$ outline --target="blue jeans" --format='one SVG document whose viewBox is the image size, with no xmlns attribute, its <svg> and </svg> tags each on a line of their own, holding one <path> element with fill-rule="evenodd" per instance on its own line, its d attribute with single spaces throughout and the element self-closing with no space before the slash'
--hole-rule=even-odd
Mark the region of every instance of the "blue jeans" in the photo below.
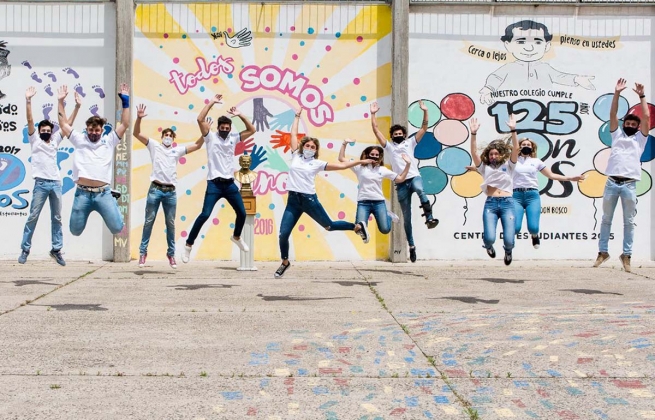
<svg viewBox="0 0 655 420">
<path fill-rule="evenodd" d="M 289 239 L 291 232 L 303 213 L 307 213 L 310 217 L 327 230 L 332 231 L 337 231 L 354 230 L 355 224 L 349 222 L 339 221 L 332 221 L 327 213 L 319 201 L 316 194 L 307 194 L 289 191 L 287 203 L 280 226 L 279 243 L 282 260 L 288 259 L 289 253 Z"/>
<path fill-rule="evenodd" d="M 208 180 L 201 214 L 197 217 L 186 241 L 187 245 L 193 245 L 203 225 L 210 217 L 214 207 L 221 198 L 225 198 L 236 213 L 236 218 L 233 236 L 240 237 L 246 220 L 246 213 L 244 204 L 238 188 L 234 182 L 220 182 L 212 180 Z"/>
<path fill-rule="evenodd" d="M 108 185 L 104 187 L 102 192 L 92 192 L 83 190 L 78 187 L 75 192 L 73 207 L 70 219 L 70 231 L 75 236 L 79 236 L 85 229 L 89 215 L 93 211 L 97 211 L 101 216 L 112 234 L 117 234 L 122 231 L 124 224 L 118 206 L 116 199 L 111 194 L 111 189 Z"/>
<path fill-rule="evenodd" d="M 408 243 L 410 247 L 414 247 L 414 241 L 412 229 L 411 208 L 411 199 L 412 193 L 416 193 L 418 196 L 421 204 L 430 202 L 423 190 L 423 184 L 421 176 L 417 176 L 400 183 L 396 184 L 397 195 L 403 216 L 404 222 L 404 227 Z"/>
<path fill-rule="evenodd" d="M 483 239 L 485 248 L 491 249 L 496 239 L 496 227 L 499 218 L 502 223 L 504 248 L 506 252 L 511 252 L 514 246 L 515 242 L 514 199 L 511 197 L 488 197 L 485 203 L 483 213 L 483 227 L 484 225 Z"/>
<path fill-rule="evenodd" d="M 41 212 L 45 204 L 46 199 L 49 199 L 51 216 L 51 224 L 52 250 L 59 251 L 63 246 L 63 236 L 61 216 L 62 183 L 58 180 L 49 180 L 36 178 L 30 208 L 30 213 L 25 225 L 21 247 L 25 251 L 29 252 L 31 247 L 31 241 Z"/>
<path fill-rule="evenodd" d="M 153 227 L 160 204 L 160 202 L 163 209 L 166 227 L 166 235 L 168 247 L 167 252 L 167 256 L 175 256 L 175 220 L 177 199 L 176 190 L 164 191 L 151 185 L 148 193 L 145 212 L 145 219 L 140 250 L 141 255 L 147 254 L 147 250 Z"/>
<path fill-rule="evenodd" d="M 621 184 L 615 183 L 612 179 L 608 178 L 605 187 L 603 197 L 603 213 L 600 232 L 599 247 L 599 252 L 608 252 L 608 245 L 614 212 L 619 198 L 621 199 L 623 214 L 623 225 L 624 229 L 623 246 L 623 254 L 631 257 L 634 234 L 634 217 L 636 213 L 636 182 L 629 182 Z"/>
<path fill-rule="evenodd" d="M 379 231 L 384 234 L 388 234 L 391 229 L 391 218 L 387 213 L 386 205 L 384 200 L 363 200 L 357 202 L 356 223 L 361 222 L 365 223 L 368 227 L 368 221 L 370 214 L 374 215 Z"/>
<path fill-rule="evenodd" d="M 513 194 L 515 214 L 515 232 L 519 233 L 521 229 L 524 212 L 526 216 L 528 232 L 532 235 L 538 235 L 539 231 L 541 208 L 540 196 L 538 190 L 522 191 L 518 191 L 514 190 Z"/>
</svg>

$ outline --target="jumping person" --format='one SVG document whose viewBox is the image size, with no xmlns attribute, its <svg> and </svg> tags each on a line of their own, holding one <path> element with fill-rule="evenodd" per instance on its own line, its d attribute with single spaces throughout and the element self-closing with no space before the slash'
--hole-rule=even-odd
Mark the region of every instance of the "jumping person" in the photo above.
<svg viewBox="0 0 655 420">
<path fill-rule="evenodd" d="M 49 254 L 61 267 L 66 265 L 61 252 L 63 245 L 63 235 L 61 217 L 62 184 L 57 159 L 57 150 L 63 139 L 61 129 L 53 134 L 54 124 L 47 120 L 43 120 L 38 123 L 38 134 L 35 130 L 30 99 L 36 95 L 36 90 L 33 86 L 26 90 L 26 106 L 28 138 L 31 149 L 32 176 L 35 181 L 29 215 L 24 228 L 23 237 L 21 245 L 22 251 L 18 259 L 19 264 L 24 264 L 29 256 L 32 239 L 40 214 L 47 200 L 49 200 L 51 217 L 51 234 L 52 248 Z M 75 92 L 76 105 L 67 124 L 72 125 L 76 117 L 81 104 L 81 96 Z"/>
<path fill-rule="evenodd" d="M 170 127 L 161 131 L 161 143 L 141 134 L 141 121 L 146 115 L 146 105 L 138 105 L 137 110 L 137 118 L 134 125 L 133 136 L 146 146 L 152 160 L 152 171 L 150 176 L 151 184 L 148 192 L 145 211 L 145 218 L 140 249 L 139 267 L 145 267 L 148 246 L 160 203 L 164 213 L 166 228 L 166 237 L 168 246 L 167 257 L 169 264 L 173 269 L 177 268 L 175 257 L 175 219 L 177 200 L 176 190 L 177 178 L 176 166 L 180 158 L 201 148 L 204 141 L 201 136 L 195 143 L 173 146 L 177 134 Z"/>
<path fill-rule="evenodd" d="M 641 180 L 641 166 L 640 159 L 646 145 L 650 126 L 650 116 L 648 103 L 646 99 L 644 85 L 635 82 L 634 92 L 638 94 L 641 103 L 642 115 L 641 119 L 633 114 L 627 114 L 623 119 L 623 127 L 619 128 L 619 121 L 617 115 L 619 98 L 621 93 L 626 88 L 627 80 L 620 78 L 616 85 L 610 111 L 610 129 L 612 141 L 611 152 L 608 162 L 606 173 L 608 177 L 603 194 L 603 212 L 599 242 L 599 253 L 593 266 L 598 267 L 609 258 L 608 245 L 614 212 L 619 198 L 622 204 L 624 233 L 623 242 L 623 252 L 619 257 L 626 272 L 631 272 L 631 258 L 634 234 L 634 219 L 636 212 L 636 182 Z"/>
<path fill-rule="evenodd" d="M 355 224 L 343 221 L 332 221 L 318 199 L 315 186 L 315 176 L 322 171 L 330 171 L 347 169 L 359 165 L 374 163 L 369 159 L 338 163 L 330 163 L 319 160 L 320 143 L 317 138 L 305 136 L 299 142 L 297 138 L 299 121 L 302 112 L 301 108 L 296 114 L 290 133 L 290 147 L 292 154 L 291 163 L 289 167 L 287 183 L 288 199 L 280 226 L 279 243 L 282 263 L 273 276 L 281 278 L 290 265 L 289 259 L 289 238 L 293 229 L 304 212 L 328 231 L 347 231 L 351 230 L 360 235 L 366 244 L 369 239 L 368 231 L 365 224 L 361 222 Z"/>
<path fill-rule="evenodd" d="M 391 229 L 392 217 L 387 208 L 382 190 L 382 180 L 386 178 L 398 184 L 404 182 L 411 166 L 411 158 L 403 153 L 402 158 L 406 163 L 404 170 L 400 175 L 383 166 L 384 158 L 384 149 L 379 146 L 369 146 L 364 149 L 360 156 L 360 160 L 369 159 L 374 163 L 367 165 L 358 165 L 350 168 L 356 175 L 359 183 L 357 199 L 356 223 L 363 223 L 367 226 L 369 217 L 373 213 L 379 231 L 384 234 L 388 234 Z M 354 140 L 345 139 L 339 153 L 339 162 L 346 162 L 345 153 L 346 146 Z"/>
<path fill-rule="evenodd" d="M 208 166 L 207 186 L 201 213 L 196 219 L 186 241 L 182 261 L 188 263 L 193 245 L 203 225 L 209 218 L 215 205 L 221 198 L 225 198 L 236 213 L 235 225 L 231 241 L 237 245 L 241 251 L 248 252 L 249 248 L 241 237 L 246 218 L 246 213 L 243 201 L 238 188 L 234 182 L 234 162 L 235 150 L 238 143 L 247 139 L 255 133 L 255 128 L 249 120 L 239 112 L 235 106 L 227 110 L 230 115 L 239 117 L 247 128 L 240 132 L 232 131 L 232 120 L 226 116 L 219 117 L 217 121 L 218 132 L 210 132 L 210 125 L 206 120 L 207 115 L 214 104 L 221 103 L 222 95 L 216 94 L 207 104 L 200 113 L 197 120 L 202 135 L 207 146 Z"/>
<path fill-rule="evenodd" d="M 432 209 L 429 200 L 423 189 L 423 183 L 414 154 L 415 148 L 427 131 L 428 125 L 428 109 L 420 100 L 419 105 L 424 115 L 421 127 L 413 137 L 407 140 L 407 128 L 400 125 L 392 125 L 390 130 L 391 142 L 387 140 L 378 127 L 376 113 L 380 110 L 377 103 L 371 104 L 370 108 L 372 129 L 378 141 L 390 157 L 393 172 L 402 173 L 405 166 L 405 162 L 402 156 L 404 154 L 409 156 L 412 162 L 409 172 L 404 182 L 396 184 L 396 190 L 404 221 L 404 227 L 409 247 L 411 263 L 416 261 L 416 249 L 413 236 L 411 214 L 411 201 L 412 193 L 417 193 L 426 219 L 425 223 L 429 229 L 436 227 L 440 221 L 432 216 Z"/>
<path fill-rule="evenodd" d="M 520 139 L 520 153 L 512 175 L 513 189 L 513 195 L 515 210 L 515 233 L 519 233 L 521 229 L 524 213 L 525 213 L 528 231 L 531 234 L 532 244 L 535 249 L 538 249 L 540 245 L 539 232 L 539 226 L 541 210 L 541 204 L 539 192 L 539 185 L 537 175 L 538 171 L 551 180 L 560 181 L 579 181 L 583 179 L 582 175 L 574 176 L 565 176 L 553 173 L 541 160 L 536 157 L 537 153 L 537 144 L 533 141 L 527 138 Z"/>
<path fill-rule="evenodd" d="M 512 196 L 512 176 L 518 157 L 518 138 L 516 132 L 516 122 L 512 114 L 507 124 L 511 131 L 512 145 L 511 149 L 504 140 L 497 140 L 490 143 L 479 156 L 477 149 L 477 132 L 480 126 L 476 118 L 472 118 L 470 122 L 471 144 L 471 155 L 478 172 L 483 176 L 482 190 L 487 196 L 483 212 L 483 240 L 487 253 L 492 259 L 497 255 L 493 246 L 496 239 L 496 229 L 499 218 L 501 220 L 505 253 L 504 260 L 505 265 L 510 265 L 512 261 L 512 251 L 515 241 L 514 200 Z"/>
<path fill-rule="evenodd" d="M 67 85 L 62 86 L 58 91 L 59 107 L 59 123 L 64 135 L 68 137 L 76 149 L 74 156 L 73 169 L 73 179 L 77 185 L 70 220 L 70 231 L 75 236 L 81 235 L 85 228 L 90 214 L 95 211 L 101 215 L 106 225 L 112 234 L 118 234 L 124 228 L 124 223 L 116 201 L 113 196 L 110 185 L 113 173 L 114 153 L 116 147 L 129 126 L 130 121 L 129 89 L 126 84 L 121 84 L 118 95 L 122 103 L 121 123 L 115 129 L 104 135 L 103 130 L 107 120 L 97 116 L 90 117 L 86 122 L 86 133 L 74 130 L 66 120 L 64 105 L 64 100 L 68 93 Z"/>
</svg>

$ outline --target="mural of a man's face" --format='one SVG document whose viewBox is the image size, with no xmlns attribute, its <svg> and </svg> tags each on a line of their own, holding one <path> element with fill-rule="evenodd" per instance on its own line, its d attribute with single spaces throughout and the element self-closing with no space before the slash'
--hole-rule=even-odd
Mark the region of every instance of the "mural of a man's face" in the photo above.
<svg viewBox="0 0 655 420">
<path fill-rule="evenodd" d="M 534 62 L 542 59 L 551 46 L 550 42 L 545 40 L 545 35 L 542 29 L 534 30 L 536 29 L 523 30 L 519 28 L 515 28 L 513 31 L 513 36 L 511 41 L 505 41 L 504 43 L 507 50 L 509 52 L 518 60 L 526 62 Z"/>
</svg>

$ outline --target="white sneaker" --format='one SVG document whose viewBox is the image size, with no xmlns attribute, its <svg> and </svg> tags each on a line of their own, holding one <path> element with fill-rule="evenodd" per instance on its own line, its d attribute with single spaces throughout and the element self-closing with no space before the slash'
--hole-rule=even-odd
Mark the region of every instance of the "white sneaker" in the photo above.
<svg viewBox="0 0 655 420">
<path fill-rule="evenodd" d="M 182 259 L 183 263 L 188 263 L 190 259 L 190 255 L 192 248 L 192 247 L 185 244 L 184 249 L 182 256 Z"/>
<path fill-rule="evenodd" d="M 243 240 L 241 237 L 238 240 L 233 237 L 235 236 L 233 236 L 229 239 L 239 247 L 241 251 L 245 252 L 249 252 L 250 251 L 248 246 Z"/>
<path fill-rule="evenodd" d="M 387 213 L 390 218 L 391 218 L 393 223 L 398 223 L 400 219 L 399 218 L 396 214 L 388 210 Z"/>
</svg>

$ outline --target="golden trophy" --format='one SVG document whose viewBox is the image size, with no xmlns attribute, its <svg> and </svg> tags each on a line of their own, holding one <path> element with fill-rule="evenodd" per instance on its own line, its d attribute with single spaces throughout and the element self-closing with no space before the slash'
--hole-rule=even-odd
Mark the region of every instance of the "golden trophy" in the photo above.
<svg viewBox="0 0 655 420">
<path fill-rule="evenodd" d="M 240 251 L 240 267 L 236 270 L 243 271 L 258 271 L 254 264 L 254 220 L 256 212 L 256 198 L 253 193 L 252 184 L 257 178 L 257 173 L 250 170 L 252 159 L 249 155 L 244 154 L 239 157 L 239 162 L 240 170 L 234 173 L 235 180 L 241 184 L 240 192 L 246 212 L 246 220 L 242 234 L 243 238 L 250 250 L 249 252 Z"/>
</svg>

